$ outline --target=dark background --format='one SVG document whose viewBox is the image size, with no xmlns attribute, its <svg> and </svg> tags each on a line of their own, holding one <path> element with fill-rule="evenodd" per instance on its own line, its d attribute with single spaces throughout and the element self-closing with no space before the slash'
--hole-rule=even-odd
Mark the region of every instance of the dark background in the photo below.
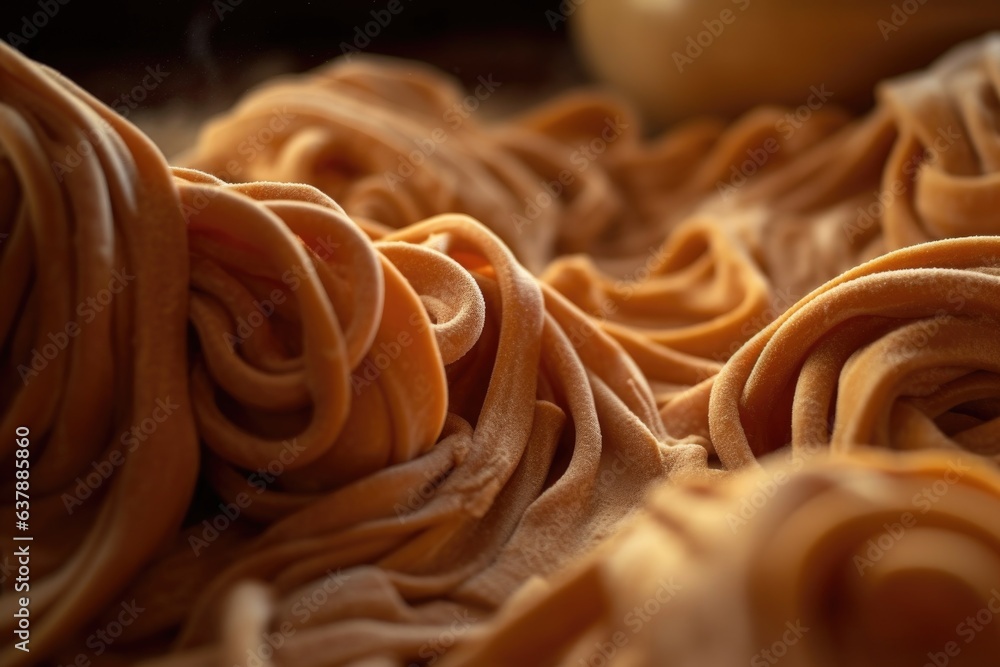
<svg viewBox="0 0 1000 667">
<path fill-rule="evenodd" d="M 103 98 L 114 93 L 116 85 L 130 86 L 145 65 L 159 64 L 173 76 L 179 72 L 185 83 L 184 96 L 194 101 L 211 98 L 219 87 L 230 88 L 253 67 L 303 70 L 341 55 L 340 42 L 353 43 L 356 29 L 373 20 L 370 11 L 385 10 L 388 0 L 326 2 L 299 0 L 265 2 L 258 0 L 184 0 L 156 2 L 69 0 L 20 50 L 27 56 L 55 67 Z M 558 9 L 558 1 L 518 0 L 495 3 L 463 3 L 446 0 L 399 0 L 404 9 L 372 39 L 365 52 L 421 59 L 470 81 L 486 70 L 527 85 L 579 80 L 583 77 L 572 56 L 563 22 L 553 29 L 544 12 Z M 0 28 L 3 38 L 22 32 L 22 18 L 40 12 L 39 1 L 8 0 L 0 10 Z M 163 91 L 161 95 L 178 96 L 178 90 Z"/>
<path fill-rule="evenodd" d="M 354 45 L 358 30 L 374 20 L 370 12 L 385 12 L 389 0 L 345 0 L 334 2 L 299 0 L 154 0 L 149 2 L 76 0 L 3 0 L 0 9 L 0 38 L 10 42 L 12 35 L 25 35 L 24 19 L 36 16 L 45 4 L 54 14 L 34 36 L 14 45 L 28 57 L 58 69 L 110 106 L 142 80 L 147 66 L 170 74 L 127 116 L 155 140 L 169 157 L 192 143 L 198 126 L 208 117 L 229 108 L 242 93 L 268 77 L 287 72 L 302 72 L 343 54 L 342 43 Z M 564 22 L 553 25 L 545 11 L 558 10 L 559 0 L 516 0 L 499 3 L 467 3 L 454 0 L 398 0 L 403 7 L 371 40 L 362 52 L 418 59 L 439 67 L 474 88 L 477 75 L 491 73 L 504 84 L 490 108 L 497 115 L 526 106 L 558 90 L 588 80 L 573 53 Z"/>
<path fill-rule="evenodd" d="M 27 56 L 58 69 L 110 106 L 142 81 L 147 67 L 170 73 L 168 78 L 154 88 L 128 116 L 158 143 L 169 157 L 193 143 L 195 131 L 210 116 L 228 109 L 248 88 L 278 73 L 306 71 L 342 54 L 342 43 L 353 45 L 360 31 L 373 22 L 372 11 L 384 14 L 390 0 L 173 0 L 0 0 L 0 40 L 24 35 L 15 45 Z M 474 89 L 478 75 L 489 73 L 504 83 L 484 114 L 503 115 L 545 99 L 557 91 L 590 81 L 574 52 L 565 21 L 555 23 L 551 17 L 560 9 L 560 0 L 506 0 L 502 2 L 460 2 L 456 0 L 397 0 L 403 9 L 362 45 L 363 52 L 417 59 L 434 65 Z M 838 98 L 838 103 L 863 112 L 872 102 L 871 87 L 865 86 L 861 98 Z M 897 68 L 900 72 L 925 65 L 947 44 Z M 34 35 L 25 35 L 25 23 L 39 15 L 45 24 Z M 897 0 L 872 0 L 887 8 Z M 44 14 L 43 7 L 58 8 L 51 17 Z"/>
</svg>

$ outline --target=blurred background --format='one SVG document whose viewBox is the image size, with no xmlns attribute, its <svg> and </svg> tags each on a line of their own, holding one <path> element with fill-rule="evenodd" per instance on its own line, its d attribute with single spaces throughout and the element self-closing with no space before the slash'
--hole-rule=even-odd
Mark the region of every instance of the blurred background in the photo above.
<svg viewBox="0 0 1000 667">
<path fill-rule="evenodd" d="M 504 83 L 490 112 L 505 114 L 577 84 L 600 82 L 614 86 L 637 103 L 656 128 L 703 113 L 732 117 L 759 103 L 803 104 L 815 84 L 834 91 L 834 102 L 860 111 L 872 103 L 872 85 L 883 77 L 924 66 L 956 42 L 1000 27 L 1000 3 L 995 0 L 904 0 L 900 1 L 826 0 L 511 0 L 501 3 L 469 3 L 452 0 L 341 0 L 334 2 L 299 0 L 181 0 L 163 1 L 5 0 L 0 11 L 1 37 L 31 58 L 57 68 L 144 128 L 169 155 L 188 145 L 201 120 L 230 106 L 247 88 L 275 74 L 308 70 L 350 50 L 423 60 L 469 84 L 488 71 Z M 137 96 L 129 95 L 144 79 L 147 83 Z"/>
<path fill-rule="evenodd" d="M 491 108 L 508 110 L 585 80 L 568 42 L 564 20 L 551 28 L 543 13 L 558 4 L 527 0 L 482 4 L 471 11 L 468 4 L 445 0 L 398 0 L 401 11 L 387 14 L 388 0 L 313 2 L 306 0 L 179 0 L 163 1 L 5 0 L 0 9 L 0 35 L 24 54 L 63 72 L 110 106 L 120 101 L 137 105 L 128 114 L 170 154 L 184 147 L 201 119 L 227 109 L 239 95 L 262 80 L 279 73 L 304 71 L 341 55 L 345 49 L 423 60 L 470 84 L 482 73 L 491 72 L 504 84 Z M 141 101 L 122 100 L 146 75 L 145 67 L 158 68 L 161 80 Z"/>
</svg>

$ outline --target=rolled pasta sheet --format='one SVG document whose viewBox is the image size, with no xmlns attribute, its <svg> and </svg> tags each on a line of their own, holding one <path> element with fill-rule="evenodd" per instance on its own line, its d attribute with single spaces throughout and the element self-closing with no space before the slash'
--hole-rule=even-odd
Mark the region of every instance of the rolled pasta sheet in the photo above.
<svg viewBox="0 0 1000 667">
<path fill-rule="evenodd" d="M 513 119 L 489 122 L 489 113 L 469 110 L 453 82 L 431 69 L 379 59 L 342 60 L 310 76 L 264 86 L 208 127 L 184 161 L 230 180 L 274 179 L 312 183 L 343 203 L 351 214 L 397 228 L 436 213 L 468 212 L 499 234 L 525 264 L 595 317 L 633 354 L 657 391 L 660 406 L 715 372 L 732 353 L 778 314 L 818 286 L 868 259 L 917 242 L 996 232 L 995 128 L 990 120 L 1000 58 L 1000 37 L 993 35 L 961 46 L 924 71 L 882 83 L 877 107 L 855 121 L 836 108 L 839 92 L 819 83 L 803 92 L 802 105 L 792 108 L 760 107 L 728 126 L 709 119 L 693 120 L 647 142 L 637 116 L 616 100 L 585 92 L 571 93 Z M 716 224 L 700 260 L 718 271 L 717 285 L 736 277 L 731 295 L 707 299 L 699 310 L 671 296 L 686 280 L 671 253 L 691 254 L 688 226 L 703 228 Z M 274 121 L 287 111 L 294 120 Z M 251 149 L 245 140 L 262 135 Z M 705 294 L 695 281 L 691 290 Z"/>
<path fill-rule="evenodd" d="M 593 547 L 639 506 L 644 488 L 663 479 L 707 476 L 706 450 L 698 440 L 676 441 L 665 435 L 650 390 L 631 360 L 611 338 L 591 326 L 583 314 L 547 287 L 540 285 L 495 235 L 466 215 L 439 216 L 387 235 L 369 246 L 383 261 L 385 294 L 380 331 L 391 329 L 392 335 L 375 334 L 371 355 L 386 354 L 394 342 L 416 357 L 418 338 L 412 327 L 401 337 L 391 327 L 416 321 L 431 335 L 438 368 L 444 368 L 447 412 L 440 436 L 422 442 L 425 449 L 400 457 L 398 443 L 378 458 L 379 468 L 347 480 L 344 463 L 360 456 L 367 463 L 385 425 L 399 438 L 400 423 L 380 408 L 350 406 L 350 419 L 359 412 L 362 418 L 342 432 L 358 445 L 338 441 L 311 465 L 283 472 L 272 488 L 254 499 L 243 515 L 268 523 L 240 528 L 241 537 L 210 544 L 202 523 L 183 533 L 172 553 L 132 590 L 138 601 L 158 598 L 159 619 L 151 619 L 133 637 L 136 642 L 184 620 L 178 646 L 182 651 L 155 664 L 219 664 L 224 655 L 256 655 L 265 638 L 279 632 L 286 640 L 280 650 L 273 647 L 277 664 L 351 664 L 378 656 L 396 664 L 442 655 L 445 634 L 466 631 L 489 615 L 529 576 L 550 573 Z M 258 630 L 237 632 L 219 622 L 247 579 L 267 581 L 266 616 Z M 211 430 L 200 425 L 219 461 L 242 474 L 236 481 L 231 469 L 216 487 L 232 506 L 240 505 L 238 492 L 249 493 L 253 466 L 261 466 L 263 458 L 244 462 L 211 442 Z M 415 372 L 407 369 L 403 398 L 419 408 L 415 417 L 432 421 L 431 411 L 418 403 L 422 390 Z M 399 275 L 415 297 L 413 310 L 400 308 L 399 297 L 390 297 L 391 275 Z M 248 186 L 214 185 L 221 190 L 199 214 L 199 223 L 216 230 L 216 222 L 200 222 L 234 189 Z M 272 262 L 232 257 L 242 271 L 276 272 Z M 212 549 L 221 549 L 229 562 L 208 566 L 200 559 Z M 200 580 L 201 585 L 169 590 L 171 579 Z M 330 208 L 314 211 L 334 220 L 347 220 Z M 275 253 L 276 243 L 256 246 Z M 234 219 L 249 227 L 247 214 Z"/>
<path fill-rule="evenodd" d="M 707 474 L 705 440 L 667 436 L 648 384 L 626 351 L 570 302 L 528 272 L 498 236 L 470 217 L 454 214 L 434 217 L 397 231 L 369 220 L 353 221 L 336 202 L 310 185 L 260 182 L 230 185 L 203 171 L 169 168 L 141 133 L 63 79 L 3 46 L 2 179 L 5 242 L 0 260 L 4 284 L 20 288 L 3 299 L 5 428 L 27 427 L 32 435 L 33 565 L 31 659 L 118 664 L 158 655 L 184 664 L 256 659 L 278 648 L 291 664 L 420 659 L 443 649 L 438 638 L 460 618 L 470 626 L 485 618 L 528 577 L 554 571 L 601 541 L 639 506 L 644 489 L 665 479 Z M 93 645 L 109 626 L 115 628 L 114 642 Z M 16 594 L 6 589 L 1 603 L 12 612 Z M 9 647 L 11 664 L 25 657 Z"/>
<path fill-rule="evenodd" d="M 1000 441 L 1000 347 L 995 333 L 1000 317 L 1000 241 L 995 237 L 972 237 L 924 243 L 891 253 L 855 268 L 807 295 L 741 348 L 713 379 L 707 415 L 713 449 L 729 469 L 754 464 L 756 458 L 789 443 L 794 448 L 828 446 L 841 451 L 865 444 L 901 449 L 926 448 L 960 449 L 996 458 Z"/>
<path fill-rule="evenodd" d="M 0 458 L 3 462 L 3 515 L 6 526 L 14 526 L 15 511 L 29 506 L 15 502 L 30 498 L 30 574 L 31 653 L 16 650 L 10 641 L 0 651 L 0 662 L 11 665 L 32 662 L 73 632 L 84 629 L 103 606 L 116 603 L 126 585 L 178 529 L 188 507 L 198 474 L 199 452 L 187 382 L 188 255 L 180 201 L 164 159 L 138 130 L 55 72 L 27 60 L 5 44 L 0 44 L 0 282 L 4 286 L 0 302 L 0 430 L 28 435 L 31 484 L 15 482 L 15 438 L 4 438 Z M 3 584 L 1 628 L 10 637 L 17 623 L 14 613 L 19 596 L 11 576 Z"/>
<path fill-rule="evenodd" d="M 230 112 L 205 126 L 195 148 L 179 162 L 214 174 L 226 181 L 274 180 L 313 184 L 342 204 L 349 213 L 398 229 L 439 213 L 462 211 L 484 222 L 514 248 L 522 260 L 541 266 L 557 233 L 556 221 L 560 204 L 540 210 L 538 224 L 524 230 L 511 217 L 524 204 L 521 200 L 536 184 L 533 170 L 484 131 L 455 84 L 426 66 L 383 58 L 343 59 L 310 75 L 270 82 L 248 95 Z M 479 88 L 480 97 L 470 96 L 477 107 L 502 84 L 489 77 Z M 551 146 L 527 147 L 543 161 L 550 160 Z"/>
<path fill-rule="evenodd" d="M 613 254 L 614 262 L 601 252 L 554 259 L 541 276 L 592 316 L 630 351 L 655 389 L 671 433 L 695 432 L 690 407 L 703 410 L 709 388 L 704 384 L 736 350 L 772 320 L 823 283 L 883 253 L 931 240 L 996 233 L 1000 228 L 995 203 L 1000 195 L 994 103 L 1000 68 L 1000 36 L 991 35 L 958 47 L 926 70 L 885 82 L 877 89 L 878 106 L 865 117 L 850 122 L 835 110 L 837 91 L 815 86 L 797 110 L 762 109 L 750 113 L 725 130 L 704 120 L 673 131 L 646 148 L 609 158 L 606 168 L 643 214 L 622 220 L 620 237 L 632 245 Z"/>
<path fill-rule="evenodd" d="M 224 181 L 271 180 L 310 183 L 336 199 L 351 215 L 398 228 L 440 213 L 461 212 L 475 217 L 500 236 L 528 268 L 538 274 L 556 255 L 583 253 L 633 262 L 698 204 L 721 189 L 725 178 L 764 145 L 769 162 L 753 168 L 769 172 L 828 135 L 847 120 L 843 113 L 823 109 L 787 142 L 781 136 L 782 111 L 767 108 L 728 128 L 710 120 L 694 122 L 653 143 L 645 141 L 639 117 L 615 98 L 586 91 L 572 92 L 514 118 L 495 120 L 490 98 L 504 83 L 484 74 L 466 96 L 445 74 L 416 63 L 373 57 L 343 58 L 313 73 L 269 82 L 246 96 L 235 108 L 206 125 L 193 149 L 178 158 L 180 163 L 213 173 Z"/>
<path fill-rule="evenodd" d="M 1000 193 L 1000 151 L 996 121 L 996 102 L 1000 85 L 1000 34 L 994 33 L 979 40 L 960 45 L 921 75 L 904 77 L 883 84 L 877 91 L 880 104 L 889 109 L 897 121 L 898 136 L 882 176 L 881 193 L 885 204 L 882 218 L 887 247 L 891 249 L 935 239 L 997 233 L 1000 229 L 1000 217 L 995 206 Z"/>
<path fill-rule="evenodd" d="M 876 446 L 1000 456 L 1000 349 L 997 342 L 1000 246 L 996 238 L 993 108 L 1000 52 L 995 35 L 962 47 L 925 72 L 882 85 L 876 110 L 855 122 L 833 108 L 759 109 L 729 126 L 703 119 L 647 143 L 635 116 L 611 98 L 576 92 L 509 121 L 491 123 L 473 114 L 455 85 L 430 69 L 381 59 L 342 60 L 311 75 L 266 84 L 207 127 L 182 168 L 171 169 L 140 132 L 64 79 L 0 44 L 0 276 L 8 289 L 0 300 L 2 428 L 31 433 L 34 547 L 32 617 L 38 655 L 73 664 L 129 600 L 138 613 L 92 662 L 178 664 L 389 665 L 436 661 L 456 642 L 523 662 L 522 649 L 574 664 L 670 655 L 721 665 L 778 653 L 808 665 L 828 655 L 895 665 L 895 648 L 944 639 L 945 616 L 979 602 L 993 569 L 992 476 L 952 470 L 922 524 L 905 527 L 911 543 L 873 561 L 824 606 L 816 601 L 858 537 L 870 538 L 904 499 L 938 485 L 943 455 L 896 464 L 874 455 L 764 479 L 756 459 L 789 444 L 793 459 Z M 479 627 L 528 580 L 551 575 L 614 534 L 662 481 L 722 476 L 711 455 L 726 469 L 752 468 L 732 484 L 662 492 L 626 534 L 547 594 L 535 582 L 523 589 L 495 630 Z M 775 490 L 751 528 L 728 518 L 752 483 Z M 926 598 L 900 592 L 911 588 L 946 596 L 922 626 L 889 622 Z M 692 590 L 736 592 L 682 598 L 665 573 L 677 569 Z M 939 544 L 953 545 L 971 565 L 966 576 L 944 561 Z M 1 627 L 13 630 L 14 592 L 3 589 Z M 482 104 L 500 83 L 484 77 L 474 97 Z M 759 580 L 788 587 L 780 596 L 757 590 Z M 968 656 L 993 645 L 980 633 Z M 10 440 L 0 458 L 13 465 Z M 25 660 L 10 647 L 3 661 Z"/>
<path fill-rule="evenodd" d="M 714 376 L 725 362 L 741 345 L 785 308 L 775 311 L 769 282 L 746 252 L 740 239 L 710 219 L 694 218 L 676 228 L 661 247 L 651 247 L 646 262 L 619 280 L 594 270 L 594 262 L 582 255 L 555 261 L 541 278 L 591 316 L 599 326 L 622 345 L 639 366 L 655 390 L 658 404 L 665 404 L 690 387 Z"/>
<path fill-rule="evenodd" d="M 468 99 L 487 107 L 475 94 L 464 98 L 451 80 L 427 67 L 380 58 L 343 59 L 314 73 L 265 84 L 204 129 L 195 147 L 179 160 L 227 181 L 277 180 L 311 183 L 340 202 L 351 216 L 399 229 L 436 213 L 469 213 L 499 235 L 524 265 L 600 320 L 636 359 L 663 402 L 675 392 L 713 375 L 735 349 L 789 304 L 764 281 L 754 259 L 743 251 L 759 223 L 743 222 L 712 230 L 706 220 L 690 225 L 675 239 L 669 235 L 707 200 L 729 195 L 726 182 L 751 159 L 752 174 L 774 172 L 834 133 L 848 118 L 836 109 L 820 109 L 785 136 L 785 109 L 760 109 L 728 128 L 711 120 L 693 122 L 654 142 L 645 141 L 640 121 L 626 106 L 611 98 L 587 92 L 573 92 L 505 122 L 489 120 L 490 113 L 468 109 Z M 674 309 L 675 296 L 688 288 L 706 303 Z M 483 82 L 473 92 L 486 96 Z"/>
<path fill-rule="evenodd" d="M 489 624 L 461 638 L 461 645 L 442 661 L 446 667 L 528 664 L 567 665 L 695 665 L 784 664 L 804 667 L 944 664 L 991 665 L 1000 646 L 995 616 L 1000 610 L 1000 521 L 1000 481 L 994 468 L 977 458 L 942 452 L 895 455 L 872 451 L 831 458 L 817 451 L 805 456 L 795 453 L 711 485 L 699 483 L 665 486 L 652 495 L 643 514 L 586 559 L 546 582 L 536 580 L 522 588 Z"/>
<path fill-rule="evenodd" d="M 725 184 L 723 197 L 705 203 L 702 213 L 714 213 L 727 224 L 749 224 L 757 232 L 748 238 L 753 253 L 760 256 L 762 267 L 777 288 L 802 294 L 866 259 L 910 245 L 945 238 L 995 234 L 1000 228 L 994 204 L 1000 194 L 996 127 L 993 119 L 1000 73 L 1000 35 L 994 33 L 957 46 L 925 70 L 888 80 L 876 87 L 877 105 L 868 115 L 840 128 L 793 160 L 768 173 L 746 179 L 746 186 L 733 188 L 737 173 Z M 814 87 L 804 105 L 781 121 L 782 132 L 790 141 L 805 128 L 803 120 L 837 102 L 836 92 Z"/>
<path fill-rule="evenodd" d="M 230 186 L 205 173 L 176 168 L 173 180 L 187 225 L 190 278 L 189 392 L 196 425 L 204 446 L 199 493 L 188 508 L 188 520 L 163 553 L 136 578 L 122 595 L 146 611 L 127 626 L 107 655 L 108 661 L 167 652 L 162 639 L 174 637 L 176 653 L 161 659 L 166 664 L 207 664 L 269 652 L 289 664 L 349 664 L 364 659 L 417 660 L 442 649 L 439 637 L 461 619 L 467 628 L 486 618 L 528 577 L 551 572 L 594 547 L 639 506 L 645 488 L 666 479 L 710 474 L 703 439 L 675 440 L 666 435 L 647 382 L 624 350 L 556 292 L 536 280 L 493 233 L 466 215 L 439 216 L 388 234 L 356 225 L 332 200 L 310 186 L 259 182 Z M 86 632 L 65 639 L 56 657 L 70 660 L 86 645 Z M 96 622 L 112 622 L 119 609 L 111 605 Z"/>
</svg>

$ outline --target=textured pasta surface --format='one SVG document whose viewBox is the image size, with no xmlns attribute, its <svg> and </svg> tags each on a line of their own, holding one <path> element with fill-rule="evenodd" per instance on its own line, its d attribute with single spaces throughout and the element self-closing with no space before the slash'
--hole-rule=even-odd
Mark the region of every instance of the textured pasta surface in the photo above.
<svg viewBox="0 0 1000 667">
<path fill-rule="evenodd" d="M 172 166 L 140 131 L 65 78 L 0 43 L 0 422 L 4 526 L 14 525 L 16 431 L 31 432 L 31 653 L 0 647 L 1 663 L 208 665 L 758 664 L 883 665 L 917 664 L 956 642 L 965 664 L 993 664 L 1000 624 L 976 634 L 967 648 L 959 624 L 1000 597 L 997 457 L 1000 453 L 1000 36 L 963 44 L 926 70 L 879 85 L 875 109 L 858 119 L 825 105 L 802 119 L 787 109 L 761 108 L 730 124 L 697 119 L 650 140 L 627 105 L 591 92 L 571 93 L 512 119 L 458 113 L 463 91 L 435 70 L 407 62 L 362 57 L 263 85 L 205 127 L 196 145 Z M 0 627 L 11 637 L 20 595 L 3 582 Z"/>
<path fill-rule="evenodd" d="M 1000 608 L 997 507 L 1000 496 L 1000 476 L 962 455 L 937 452 L 897 455 L 869 452 L 831 458 L 816 451 L 770 459 L 768 464 L 711 484 L 695 483 L 662 488 L 650 498 L 643 515 L 581 562 L 547 582 L 533 579 L 501 613 L 442 663 L 447 666 L 533 664 L 558 665 L 700 665 L 783 664 L 802 666 L 860 665 L 920 665 L 958 656 L 955 664 L 986 665 L 996 660 L 1000 634 L 975 620 Z"/>
</svg>

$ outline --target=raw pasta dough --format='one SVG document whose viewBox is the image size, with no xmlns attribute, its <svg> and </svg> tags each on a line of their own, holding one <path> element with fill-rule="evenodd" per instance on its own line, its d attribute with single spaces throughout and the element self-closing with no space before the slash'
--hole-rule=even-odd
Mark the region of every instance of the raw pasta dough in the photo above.
<svg viewBox="0 0 1000 667">
<path fill-rule="evenodd" d="M 5 646 L 5 662 L 26 661 L 41 652 L 72 663 L 94 630 L 114 620 L 124 599 L 145 610 L 124 628 L 114 650 L 157 653 L 164 638 L 177 634 L 178 664 L 206 664 L 256 649 L 259 633 L 246 636 L 245 608 L 256 609 L 253 623 L 296 625 L 286 648 L 290 661 L 344 662 L 379 653 L 413 657 L 459 614 L 483 619 L 529 576 L 553 571 L 609 534 L 636 508 L 645 488 L 666 478 L 708 474 L 703 440 L 675 441 L 666 434 L 645 379 L 622 349 L 561 296 L 532 276 L 494 234 L 466 215 L 445 214 L 396 231 L 348 218 L 338 204 L 311 186 L 260 182 L 230 186 L 203 172 L 169 167 L 137 130 L 56 75 L 2 47 L 4 87 L 4 228 L 10 235 L 0 271 L 22 294 L 3 299 L 5 341 L 10 351 L 4 378 L 4 426 L 26 425 L 33 434 L 36 539 L 32 607 L 36 652 L 29 657 Z M 93 321 L 76 305 L 107 285 L 117 270 L 123 282 Z M 336 584 L 335 603 L 301 620 L 294 602 Z M 70 322 L 74 328 L 59 353 L 46 365 L 34 364 L 34 350 L 43 350 Z M 80 163 L 59 168 L 67 144 L 86 156 Z M 268 594 L 243 590 L 248 578 L 269 583 Z M 15 594 L 7 590 L 1 605 L 13 610 Z M 236 611 L 224 613 L 234 594 Z"/>
<path fill-rule="evenodd" d="M 777 577 L 831 566 L 810 535 L 883 520 L 943 465 L 939 459 L 860 458 L 811 468 L 776 490 L 763 515 L 736 538 L 717 529 L 745 486 L 761 479 L 757 458 L 790 444 L 795 455 L 828 448 L 838 455 L 869 445 L 998 454 L 998 268 L 995 116 L 1000 40 L 988 38 L 959 49 L 928 71 L 880 87 L 878 108 L 859 120 L 825 107 L 788 132 L 784 110 L 761 108 L 729 127 L 699 119 L 649 143 L 629 109 L 609 98 L 579 92 L 497 124 L 450 115 L 460 92 L 436 72 L 410 64 L 364 59 L 262 87 L 206 129 L 197 146 L 173 170 L 140 131 L 58 75 L 0 44 L 0 246 L 3 432 L 25 425 L 32 433 L 32 655 L 3 647 L 5 665 L 36 660 L 177 664 L 388 665 L 435 662 L 455 643 L 469 643 L 473 665 L 518 627 L 509 651 L 527 650 L 542 640 L 574 665 L 604 638 L 606 616 L 674 566 L 711 590 L 647 627 L 622 655 L 635 662 L 700 653 L 688 644 L 708 635 L 719 659 L 774 636 L 794 611 L 818 620 L 809 640 L 856 657 L 883 617 L 824 616 Z M 962 609 L 996 572 L 995 484 L 983 458 L 943 504 L 961 529 L 921 528 L 875 575 L 845 592 L 844 609 L 896 608 L 893 579 L 921 569 Z M 548 577 L 599 546 L 638 513 L 635 523 L 538 603 L 564 609 L 559 620 L 534 621 L 531 587 L 521 591 L 498 626 L 476 629 L 533 577 Z M 718 598 L 755 579 L 759 566 L 774 576 L 773 614 L 751 622 L 742 598 Z M 89 636 L 116 620 L 128 602 L 141 609 L 101 657 L 90 653 Z M 12 632 L 16 594 L 7 587 L 0 598 L 3 632 Z M 946 547 L 960 550 L 975 567 L 962 575 L 940 557 Z M 886 628 L 888 651 L 922 626 Z M 812 515 L 798 506 L 809 499 L 837 511 Z M 598 575 L 606 566 L 624 583 L 607 589 Z M 739 481 L 719 481 L 737 468 L 751 468 Z"/>
<path fill-rule="evenodd" d="M 997 473 L 961 456 L 939 452 L 891 457 L 873 451 L 830 460 L 814 449 L 712 484 L 694 483 L 661 489 L 651 497 L 643 515 L 581 562 L 548 582 L 536 580 L 525 586 L 498 616 L 441 663 L 447 667 L 525 664 L 564 665 L 785 665 L 816 667 L 855 665 L 862 667 L 919 665 L 958 656 L 957 665 L 992 665 L 1000 645 L 996 624 L 981 622 L 1000 610 L 1000 523 L 997 519 L 1000 485 Z"/>
</svg>

